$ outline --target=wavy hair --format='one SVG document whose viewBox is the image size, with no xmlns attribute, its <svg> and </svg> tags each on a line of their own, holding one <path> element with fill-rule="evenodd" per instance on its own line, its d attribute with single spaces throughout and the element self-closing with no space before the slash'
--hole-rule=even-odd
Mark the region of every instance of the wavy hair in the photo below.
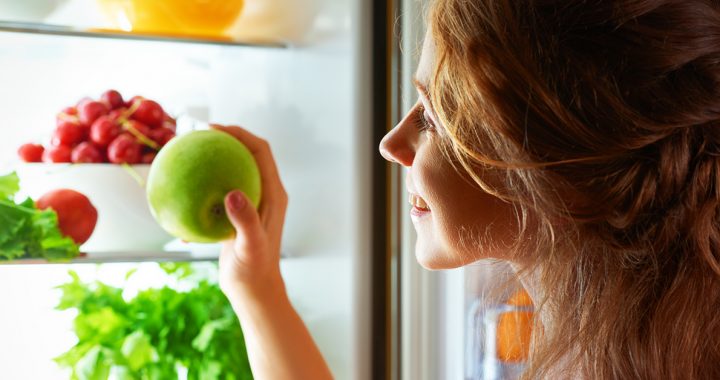
<svg viewBox="0 0 720 380">
<path fill-rule="evenodd" d="M 430 8 L 429 27 L 436 49 L 435 69 L 430 82 L 430 98 L 447 132 L 446 154 L 485 190 L 515 204 L 521 224 L 517 247 L 544 292 L 537 305 L 551 320 L 534 339 L 526 378 L 553 377 L 559 363 L 570 373 L 593 379 L 720 379 L 720 2 L 716 0 L 436 0 Z M 502 175 L 502 185 L 484 183 L 483 178 L 490 170 Z"/>
</svg>

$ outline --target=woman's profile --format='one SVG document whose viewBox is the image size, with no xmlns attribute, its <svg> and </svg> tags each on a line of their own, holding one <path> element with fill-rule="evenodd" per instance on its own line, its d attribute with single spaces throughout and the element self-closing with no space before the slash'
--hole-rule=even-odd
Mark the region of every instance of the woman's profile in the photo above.
<svg viewBox="0 0 720 380">
<path fill-rule="evenodd" d="M 407 168 L 406 186 L 413 204 L 412 218 L 417 234 L 416 258 L 428 269 L 456 268 L 488 257 L 510 262 L 538 310 L 526 378 L 643 379 L 720 379 L 720 118 L 720 2 L 711 0 L 629 0 L 607 1 L 553 0 L 434 0 L 428 15 L 428 30 L 415 80 L 418 90 L 418 102 L 380 144 L 383 157 Z M 254 153 L 263 175 L 263 203 L 257 213 L 239 191 L 229 194 L 225 204 L 238 236 L 225 244 L 221 257 L 221 284 L 245 328 L 249 355 L 256 378 L 326 379 L 332 376 L 301 320 L 288 301 L 277 264 L 287 198 L 267 143 L 238 127 L 217 127 L 243 141 Z"/>
</svg>

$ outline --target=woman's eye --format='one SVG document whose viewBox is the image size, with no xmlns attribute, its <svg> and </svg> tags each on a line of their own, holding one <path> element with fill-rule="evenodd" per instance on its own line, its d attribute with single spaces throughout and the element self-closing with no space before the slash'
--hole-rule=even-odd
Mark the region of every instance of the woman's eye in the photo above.
<svg viewBox="0 0 720 380">
<path fill-rule="evenodd" d="M 429 121 L 425 115 L 425 108 L 422 104 L 417 107 L 416 121 L 415 122 L 419 130 L 422 132 L 435 129 L 434 127 L 430 121 Z"/>
</svg>

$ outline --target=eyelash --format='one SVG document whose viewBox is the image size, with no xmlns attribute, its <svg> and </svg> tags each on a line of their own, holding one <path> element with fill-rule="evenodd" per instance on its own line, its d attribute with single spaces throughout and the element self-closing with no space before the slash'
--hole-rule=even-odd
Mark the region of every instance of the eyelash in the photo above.
<svg viewBox="0 0 720 380">
<path fill-rule="evenodd" d="M 425 110 L 424 106 L 420 105 L 417 109 L 416 122 L 417 128 L 422 132 L 427 131 L 434 130 L 434 126 L 432 125 L 430 121 L 428 121 L 424 114 Z"/>
</svg>

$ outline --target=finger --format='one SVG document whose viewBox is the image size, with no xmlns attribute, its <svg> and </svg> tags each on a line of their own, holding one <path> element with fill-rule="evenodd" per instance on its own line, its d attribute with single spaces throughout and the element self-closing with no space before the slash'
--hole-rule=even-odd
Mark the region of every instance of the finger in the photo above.
<svg viewBox="0 0 720 380">
<path fill-rule="evenodd" d="M 249 200 L 240 190 L 234 190 L 227 194 L 225 198 L 225 204 L 226 212 L 230 221 L 236 230 L 236 235 L 234 244 L 236 252 L 254 252 L 262 249 L 265 239 L 264 230 L 260 222 L 258 214 L 251 205 Z"/>
<path fill-rule="evenodd" d="M 275 251 L 279 252 L 280 250 L 285 218 L 285 212 L 287 208 L 287 203 L 271 203 L 267 202 L 262 204 L 259 213 L 261 221 L 267 233 L 268 236 L 273 238 L 268 242 Z"/>
<path fill-rule="evenodd" d="M 281 232 L 281 226 L 284 220 L 287 203 L 287 194 L 282 184 L 276 164 L 268 143 L 264 140 L 244 129 L 236 126 L 224 126 L 212 124 L 211 128 L 225 132 L 235 137 L 249 149 L 255 158 L 261 175 L 262 197 L 261 203 L 258 211 L 260 214 L 262 224 L 271 232 L 276 233 Z"/>
</svg>

